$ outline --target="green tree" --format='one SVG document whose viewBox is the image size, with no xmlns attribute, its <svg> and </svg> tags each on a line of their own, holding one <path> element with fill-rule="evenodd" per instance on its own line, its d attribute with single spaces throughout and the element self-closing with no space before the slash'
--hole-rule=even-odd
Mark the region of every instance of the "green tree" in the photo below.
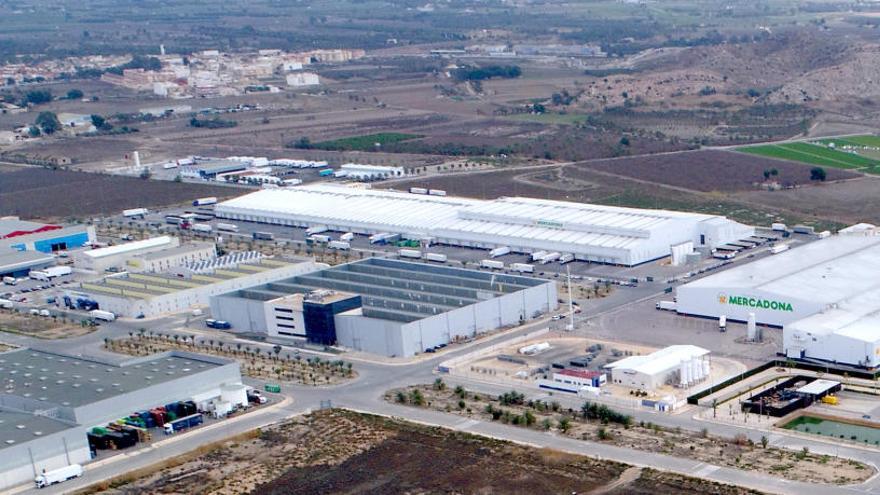
<svg viewBox="0 0 880 495">
<path fill-rule="evenodd" d="M 564 416 L 560 418 L 559 418 L 557 422 L 557 428 L 564 433 L 566 433 L 571 427 L 571 422 L 569 418 Z"/>
<path fill-rule="evenodd" d="M 821 167 L 813 167 L 810 172 L 810 180 L 817 181 L 825 181 L 827 176 L 825 170 Z"/>
<path fill-rule="evenodd" d="M 92 123 L 95 127 L 96 129 L 100 129 L 106 124 L 106 120 L 101 116 L 96 114 L 92 114 L 90 117 Z"/>
<path fill-rule="evenodd" d="M 61 129 L 62 126 L 57 116 L 54 112 L 46 111 L 42 111 L 37 117 L 34 124 L 45 134 L 50 135 Z"/>
<path fill-rule="evenodd" d="M 77 100 L 83 98 L 84 94 L 81 90 L 77 89 L 72 89 L 67 92 L 66 98 L 69 100 Z"/>
</svg>

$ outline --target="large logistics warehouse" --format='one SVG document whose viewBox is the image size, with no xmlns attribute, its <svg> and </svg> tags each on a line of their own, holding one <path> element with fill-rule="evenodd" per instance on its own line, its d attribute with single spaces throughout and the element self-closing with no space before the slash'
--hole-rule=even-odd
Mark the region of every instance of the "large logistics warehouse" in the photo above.
<svg viewBox="0 0 880 495">
<path fill-rule="evenodd" d="M 88 225 L 76 225 L 64 226 L 39 223 L 19 220 L 15 217 L 5 217 L 0 220 L 0 252 L 9 248 L 20 251 L 37 251 L 48 253 L 78 248 L 95 240 L 95 227 Z"/>
<path fill-rule="evenodd" d="M 211 298 L 211 311 L 214 318 L 230 321 L 233 331 L 263 333 L 275 338 L 304 338 L 312 342 L 328 345 L 338 344 L 352 349 L 389 356 L 409 357 L 430 348 L 506 326 L 519 324 L 556 308 L 558 304 L 555 281 L 387 259 L 371 258 L 244 289 Z"/>
<path fill-rule="evenodd" d="M 784 353 L 792 358 L 821 360 L 872 368 L 880 365 L 880 236 L 837 235 L 724 271 L 677 288 L 676 309 L 678 313 L 718 318 L 723 315 L 731 320 L 746 321 L 753 312 L 757 323 L 784 327 Z"/>
<path fill-rule="evenodd" d="M 126 417 L 136 411 L 196 397 L 202 399 L 221 396 L 223 387 L 242 386 L 239 364 L 235 361 L 209 356 L 176 351 L 131 359 L 120 365 L 85 358 L 28 349 L 18 349 L 0 354 L 0 378 L 5 386 L 0 403 L 0 491 L 32 480 L 38 474 L 75 463 L 87 463 L 91 458 L 86 432 L 91 428 Z"/>
<path fill-rule="evenodd" d="M 490 249 L 507 245 L 514 252 L 528 253 L 543 250 L 573 255 L 579 260 L 630 266 L 669 256 L 671 246 L 690 241 L 698 248 L 712 248 L 753 235 L 753 229 L 719 216 L 668 211 L 625 208 L 516 197 L 488 201 L 453 197 L 320 185 L 310 185 L 284 189 L 261 190 L 215 205 L 215 215 L 220 218 L 302 227 L 325 226 L 332 231 L 366 234 L 393 233 L 416 239 L 428 239 L 434 243 Z"/>
</svg>

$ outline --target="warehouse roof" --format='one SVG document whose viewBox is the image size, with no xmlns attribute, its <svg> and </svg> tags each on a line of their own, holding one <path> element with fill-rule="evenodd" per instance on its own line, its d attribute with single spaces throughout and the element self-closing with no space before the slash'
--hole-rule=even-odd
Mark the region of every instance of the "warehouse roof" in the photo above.
<svg viewBox="0 0 880 495">
<path fill-rule="evenodd" d="M 73 427 L 73 425 L 47 417 L 4 409 L 0 409 L 0 449 L 32 440 L 39 437 L 53 434 Z"/>
<path fill-rule="evenodd" d="M 551 282 L 539 279 L 396 260 L 376 258 L 370 258 L 297 276 L 284 280 L 228 293 L 223 296 L 265 301 L 296 293 L 308 293 L 322 289 L 361 295 L 364 316 L 408 322 L 442 313 L 494 297 Z"/>
<path fill-rule="evenodd" d="M 628 369 L 638 373 L 652 375 L 670 370 L 680 365 L 682 361 L 686 361 L 709 354 L 710 351 L 693 345 L 673 345 L 643 356 L 631 356 L 604 366 L 609 369 Z"/>
<path fill-rule="evenodd" d="M 693 238 L 698 224 L 726 224 L 737 227 L 735 235 L 744 237 L 751 234 L 751 229 L 721 217 L 663 210 L 649 210 L 515 197 L 488 201 L 446 196 L 434 196 L 381 190 L 359 189 L 322 185 L 309 185 L 292 188 L 257 191 L 219 204 L 214 208 L 219 218 L 226 214 L 262 218 L 280 218 L 307 224 L 351 227 L 374 233 L 386 231 L 479 242 L 489 242 L 534 249 L 546 249 L 548 243 L 554 243 L 556 250 L 575 252 L 593 249 L 602 251 L 609 262 L 630 262 L 619 252 L 625 250 L 638 252 L 635 261 L 645 261 L 668 254 L 670 244 Z"/>
<path fill-rule="evenodd" d="M 208 242 L 196 242 L 179 245 L 175 247 L 171 247 L 148 253 L 144 255 L 144 260 L 150 260 L 161 259 L 172 256 L 205 250 L 206 249 L 214 248 L 215 244 Z"/>
<path fill-rule="evenodd" d="M 60 229 L 60 226 L 20 220 L 16 218 L 0 219 L 0 238 L 12 237 L 50 230 Z"/>
<path fill-rule="evenodd" d="M 162 355 L 132 360 L 122 366 L 93 360 L 29 349 L 21 349 L 0 354 L 0 381 L 6 386 L 3 393 L 45 403 L 47 409 L 55 406 L 76 407 L 114 397 L 134 390 L 198 373 L 227 364 L 226 360 L 186 353 L 173 352 Z"/>
<path fill-rule="evenodd" d="M 814 301 L 827 304 L 838 303 L 873 289 L 880 289 L 880 236 L 837 235 L 810 243 L 781 253 L 723 271 L 687 284 L 691 288 L 750 289 L 782 294 L 788 297 Z M 878 304 L 873 309 L 880 309 Z"/>
<path fill-rule="evenodd" d="M 840 385 L 840 382 L 826 379 L 817 379 L 796 390 L 797 393 L 809 395 L 820 395 Z"/>
<path fill-rule="evenodd" d="M 54 255 L 36 251 L 0 250 L 0 273 L 6 273 L 43 264 L 53 263 L 55 259 Z"/>
<path fill-rule="evenodd" d="M 161 236 L 150 238 L 102 248 L 85 251 L 82 253 L 87 256 L 95 259 L 100 258 L 127 253 L 144 249 L 158 248 L 172 243 L 172 238 L 168 236 Z"/>
</svg>

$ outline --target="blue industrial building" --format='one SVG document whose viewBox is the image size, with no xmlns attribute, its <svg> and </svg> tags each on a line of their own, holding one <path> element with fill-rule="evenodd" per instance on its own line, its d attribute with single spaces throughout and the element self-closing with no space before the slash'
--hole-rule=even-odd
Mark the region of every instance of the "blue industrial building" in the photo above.
<svg viewBox="0 0 880 495">
<path fill-rule="evenodd" d="M 9 249 L 17 251 L 36 251 L 46 253 L 51 253 L 79 248 L 95 240 L 95 230 L 93 226 L 85 225 L 56 226 L 32 222 L 22 221 L 15 219 L 0 220 L 0 253 Z"/>
</svg>

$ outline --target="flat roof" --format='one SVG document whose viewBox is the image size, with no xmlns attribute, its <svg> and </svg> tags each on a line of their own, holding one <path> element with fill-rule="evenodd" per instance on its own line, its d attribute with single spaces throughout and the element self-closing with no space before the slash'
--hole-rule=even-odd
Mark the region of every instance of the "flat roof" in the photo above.
<svg viewBox="0 0 880 495">
<path fill-rule="evenodd" d="M 55 259 L 54 255 L 45 253 L 38 251 L 28 251 L 6 250 L 0 249 L 0 272 L 9 271 L 13 269 L 19 269 L 41 264 L 46 263 L 52 263 Z"/>
<path fill-rule="evenodd" d="M 840 385 L 840 382 L 824 379 L 817 379 L 795 391 L 798 393 L 813 395 L 820 395 L 835 387 Z"/>
<path fill-rule="evenodd" d="M 377 232 L 390 232 L 478 242 L 493 242 L 497 244 L 546 249 L 547 243 L 554 243 L 560 251 L 604 250 L 618 252 L 622 250 L 636 251 L 640 257 L 656 257 L 668 254 L 669 244 L 692 239 L 700 222 L 727 223 L 742 237 L 752 235 L 752 229 L 722 217 L 665 210 L 652 210 L 516 197 L 482 200 L 448 196 L 436 196 L 385 190 L 361 189 L 323 185 L 306 185 L 289 188 L 262 190 L 219 203 L 214 210 L 221 218 L 223 214 L 288 219 L 303 223 L 342 226 Z M 620 257 L 609 254 L 608 258 Z"/>
<path fill-rule="evenodd" d="M 3 238 L 14 232 L 33 232 L 45 227 L 58 227 L 49 224 L 13 219 L 0 219 L 0 238 Z"/>
<path fill-rule="evenodd" d="M 364 316 L 398 321 L 411 322 L 506 294 L 552 282 L 534 278 L 382 258 L 369 258 L 265 284 L 228 293 L 221 296 L 263 301 L 273 300 L 297 293 L 305 294 L 322 289 L 361 295 Z"/>
<path fill-rule="evenodd" d="M 132 252 L 143 249 L 157 248 L 161 246 L 171 244 L 173 239 L 169 236 L 155 237 L 97 249 L 83 251 L 84 255 L 95 259 Z"/>
<path fill-rule="evenodd" d="M 209 242 L 199 242 L 195 243 L 189 243 L 148 253 L 144 255 L 144 259 L 147 260 L 161 259 L 167 257 L 199 251 L 211 248 L 212 249 L 216 249 L 214 244 Z"/>
<path fill-rule="evenodd" d="M 39 437 L 53 434 L 74 427 L 74 425 L 47 417 L 4 409 L 0 409 L 0 449 L 9 447 L 32 440 Z"/>
<path fill-rule="evenodd" d="M 674 345 L 659 350 L 647 355 L 639 356 L 631 356 L 609 364 L 604 367 L 614 369 L 622 368 L 630 369 L 636 372 L 652 375 L 672 369 L 680 365 L 682 361 L 686 361 L 709 354 L 709 350 L 693 345 Z"/>
<path fill-rule="evenodd" d="M 193 355 L 167 355 L 142 359 L 133 359 L 122 366 L 93 360 L 29 349 L 20 349 L 0 354 L 0 380 L 5 385 L 4 393 L 46 403 L 48 408 L 53 406 L 76 407 L 125 394 L 132 391 L 184 377 L 191 376 L 206 370 L 226 365 L 224 360 Z"/>
<path fill-rule="evenodd" d="M 784 295 L 788 297 L 819 302 L 830 305 L 880 287 L 880 236 L 835 235 L 714 274 L 687 284 L 688 288 L 698 288 L 759 290 Z"/>
</svg>

